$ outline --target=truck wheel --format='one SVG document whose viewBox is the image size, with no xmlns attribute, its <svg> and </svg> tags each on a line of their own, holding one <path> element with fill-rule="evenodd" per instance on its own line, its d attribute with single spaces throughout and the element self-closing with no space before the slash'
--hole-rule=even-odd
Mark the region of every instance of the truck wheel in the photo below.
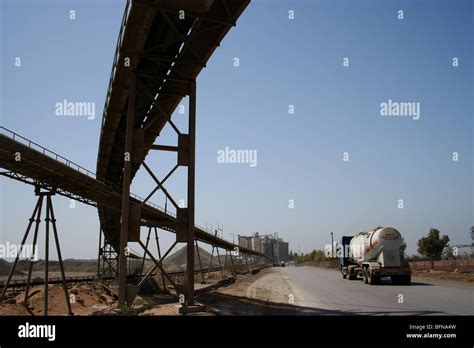
<svg viewBox="0 0 474 348">
<path fill-rule="evenodd" d="M 405 276 L 401 276 L 400 283 L 404 285 L 409 285 L 411 282 L 411 275 L 407 275 Z"/>
<path fill-rule="evenodd" d="M 347 269 L 347 273 L 346 273 L 348 277 L 349 280 L 355 280 L 357 277 L 357 273 L 354 271 L 354 267 L 353 266 L 349 266 L 345 269 Z"/>
<path fill-rule="evenodd" d="M 372 273 L 372 272 L 368 267 L 367 270 L 367 280 L 368 284 L 372 285 L 375 284 L 375 277 Z"/>
<path fill-rule="evenodd" d="M 367 267 L 364 267 L 363 270 L 363 279 L 365 284 L 368 284 L 368 276 Z"/>
</svg>

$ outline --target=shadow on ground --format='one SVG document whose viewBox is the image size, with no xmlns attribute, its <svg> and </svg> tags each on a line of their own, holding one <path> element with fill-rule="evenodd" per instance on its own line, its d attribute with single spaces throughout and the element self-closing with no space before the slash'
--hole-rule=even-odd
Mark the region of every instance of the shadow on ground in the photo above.
<svg viewBox="0 0 474 348">
<path fill-rule="evenodd" d="M 392 283 L 392 281 L 388 278 L 381 278 L 378 283 L 371 285 L 372 286 L 411 286 L 409 287 L 418 286 L 433 286 L 433 284 L 423 282 L 415 281 L 410 281 L 412 282 L 408 285 L 406 284 L 402 284 Z M 358 279 L 356 280 L 358 280 L 362 282 L 362 280 Z"/>
<path fill-rule="evenodd" d="M 381 316 L 397 314 L 398 315 L 412 315 L 416 316 L 423 315 L 427 315 L 442 314 L 442 312 L 430 311 L 368 311 L 360 312 L 322 309 L 279 303 L 269 302 L 261 300 L 235 296 L 213 292 L 200 295 L 197 297 L 197 301 L 207 306 L 215 308 L 217 315 L 261 315 L 265 316 L 268 315 L 277 316 L 281 315 L 288 316 L 319 316 L 326 315 L 337 316 L 360 315 L 374 315 Z"/>
</svg>

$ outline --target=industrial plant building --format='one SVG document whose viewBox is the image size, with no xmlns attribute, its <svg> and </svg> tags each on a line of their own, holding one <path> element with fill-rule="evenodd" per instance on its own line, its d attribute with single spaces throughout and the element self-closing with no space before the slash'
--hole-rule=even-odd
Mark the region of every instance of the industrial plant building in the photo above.
<svg viewBox="0 0 474 348">
<path fill-rule="evenodd" d="M 289 246 L 288 242 L 283 241 L 283 239 L 278 237 L 277 233 L 272 234 L 268 235 L 261 235 L 257 232 L 250 236 L 238 236 L 239 246 L 242 247 L 251 249 L 265 254 L 273 259 L 275 263 L 285 262 L 289 262 Z"/>
</svg>

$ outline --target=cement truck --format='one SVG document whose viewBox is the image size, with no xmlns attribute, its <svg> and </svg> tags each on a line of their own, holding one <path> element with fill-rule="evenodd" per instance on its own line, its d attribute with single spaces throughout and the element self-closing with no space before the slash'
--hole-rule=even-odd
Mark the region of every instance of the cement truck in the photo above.
<svg viewBox="0 0 474 348">
<path fill-rule="evenodd" d="M 337 251 L 340 257 L 340 268 L 342 276 L 351 280 L 362 277 L 365 284 L 377 284 L 382 277 L 390 277 L 393 284 L 410 284 L 411 280 L 411 271 L 408 263 L 401 254 L 400 247 L 402 240 L 401 234 L 394 227 L 381 227 L 367 232 L 362 232 L 354 236 L 344 236 L 337 247 Z"/>
</svg>

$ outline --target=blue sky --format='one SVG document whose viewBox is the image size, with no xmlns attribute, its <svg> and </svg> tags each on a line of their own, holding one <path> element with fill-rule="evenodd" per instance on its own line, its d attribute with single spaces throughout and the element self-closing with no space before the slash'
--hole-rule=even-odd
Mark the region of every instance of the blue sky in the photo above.
<svg viewBox="0 0 474 348">
<path fill-rule="evenodd" d="M 469 243 L 469 227 L 474 225 L 473 208 L 473 3 L 467 0 L 353 1 L 274 1 L 254 0 L 231 30 L 199 76 L 197 110 L 196 220 L 199 225 L 224 223 L 224 237 L 231 239 L 230 234 L 277 233 L 290 242 L 290 249 L 306 252 L 327 245 L 332 231 L 336 238 L 380 225 L 397 227 L 406 239 L 409 254 L 416 253 L 416 241 L 434 227 L 449 235 L 452 244 Z M 95 172 L 102 113 L 119 28 L 124 8 L 124 1 L 23 1 L 1 0 L 1 20 L 1 125 L 18 133 Z M 78 203 L 75 209 L 70 209 L 68 199 L 57 197 L 55 203 L 64 257 L 95 258 L 99 224 L 96 209 Z M 32 187 L 0 177 L 0 242 L 19 242 L 35 203 Z M 96 102 L 96 119 L 54 116 L 55 104 L 63 100 Z M 379 104 L 389 100 L 421 103 L 421 117 L 417 121 L 407 117 L 381 117 Z M 244 164 L 222 164 L 217 162 L 217 151 L 225 148 L 257 150 L 258 165 L 252 168 Z M 173 157 L 154 155 L 147 160 L 162 178 L 172 166 Z M 131 189 L 144 197 L 153 188 L 151 180 L 140 171 Z M 186 197 L 183 182 L 185 170 L 168 182 L 168 189 L 177 197 Z M 172 144 L 172 132 L 164 131 L 157 143 Z M 174 118 L 178 125 L 185 127 L 186 117 L 175 112 Z M 174 237 L 164 232 L 163 241 L 168 245 Z M 350 67 L 342 67 L 342 57 L 349 57 Z M 288 20 L 288 10 L 295 10 L 295 20 Z M 14 67 L 15 57 L 21 57 L 22 67 Z M 452 67 L 452 57 L 459 57 L 459 67 Z M 70 9 L 76 10 L 76 20 L 69 20 Z M 452 152 L 459 152 L 459 161 L 452 162 Z M 295 105 L 295 114 L 288 114 L 289 104 Z M 343 162 L 343 152 L 349 152 L 349 162 Z M 397 12 L 404 10 L 404 20 L 397 19 Z M 398 209 L 398 199 L 403 199 L 404 209 Z M 234 67 L 235 57 L 240 59 L 240 67 Z M 155 202 L 162 205 L 163 198 L 157 195 Z M 294 209 L 287 207 L 290 199 L 294 200 Z"/>
</svg>

